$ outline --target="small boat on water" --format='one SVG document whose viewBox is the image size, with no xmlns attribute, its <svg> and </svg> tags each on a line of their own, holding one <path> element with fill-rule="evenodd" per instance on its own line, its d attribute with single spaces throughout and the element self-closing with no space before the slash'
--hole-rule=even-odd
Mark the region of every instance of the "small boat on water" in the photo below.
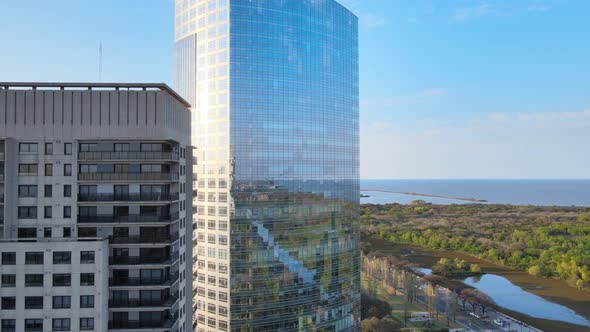
<svg viewBox="0 0 590 332">
<path fill-rule="evenodd" d="M 362 198 L 367 198 L 371 196 L 366 194 L 365 194 L 361 193 L 360 196 Z"/>
</svg>

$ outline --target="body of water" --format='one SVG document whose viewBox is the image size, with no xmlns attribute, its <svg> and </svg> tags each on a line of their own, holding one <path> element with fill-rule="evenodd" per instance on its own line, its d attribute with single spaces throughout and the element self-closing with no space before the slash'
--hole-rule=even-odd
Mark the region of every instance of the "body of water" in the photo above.
<svg viewBox="0 0 590 332">
<path fill-rule="evenodd" d="M 512 283 L 511 281 L 504 277 L 492 274 L 486 274 L 476 277 L 469 277 L 463 281 L 465 284 L 478 289 L 489 296 L 500 306 L 533 317 L 561 321 L 584 326 L 590 326 L 590 321 L 573 310 L 565 306 L 550 301 L 540 296 L 535 295 Z"/>
<path fill-rule="evenodd" d="M 489 296 L 500 306 L 505 309 L 500 310 L 517 319 L 539 328 L 544 331 L 565 331 L 590 332 L 590 292 L 576 289 L 559 280 L 533 277 L 525 272 L 507 268 L 461 253 L 427 249 L 409 245 L 393 244 L 387 241 L 373 238 L 371 242 L 375 249 L 385 254 L 399 257 L 421 266 L 415 270 L 426 275 L 432 272 L 431 267 L 442 258 L 460 258 L 471 264 L 479 264 L 486 274 L 478 277 L 471 277 L 457 281 L 478 289 Z"/>
<path fill-rule="evenodd" d="M 533 317 L 561 321 L 584 326 L 590 326 L 590 321 L 573 310 L 563 305 L 552 302 L 542 297 L 529 292 L 514 284 L 508 279 L 502 276 L 491 274 L 485 274 L 480 276 L 465 278 L 462 282 L 485 293 L 493 299 L 495 303 L 502 307 Z M 428 275 L 432 273 L 432 269 L 426 268 L 415 268 L 414 270 L 423 274 Z"/>
<path fill-rule="evenodd" d="M 590 206 L 590 180 L 361 180 L 361 192 L 370 196 L 361 198 L 361 203 L 381 204 L 394 203 L 407 204 L 414 200 L 422 200 L 436 204 L 465 204 L 471 202 L 447 198 L 418 196 L 366 190 L 380 190 L 452 197 L 481 199 L 493 204 L 532 205 L 549 206 Z"/>
</svg>

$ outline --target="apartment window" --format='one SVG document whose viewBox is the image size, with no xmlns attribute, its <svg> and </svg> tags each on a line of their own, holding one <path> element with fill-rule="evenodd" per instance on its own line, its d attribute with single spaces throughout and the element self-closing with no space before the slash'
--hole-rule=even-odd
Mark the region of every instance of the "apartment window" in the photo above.
<svg viewBox="0 0 590 332">
<path fill-rule="evenodd" d="M 44 197 L 52 197 L 52 185 L 44 185 Z"/>
<path fill-rule="evenodd" d="M 80 318 L 80 330 L 86 331 L 87 330 L 94 330 L 94 318 Z"/>
<path fill-rule="evenodd" d="M 83 308 L 94 308 L 94 295 L 84 295 L 80 296 L 80 307 Z"/>
<path fill-rule="evenodd" d="M 42 252 L 26 252 L 25 255 L 25 264 L 30 265 L 39 265 L 43 264 L 44 260 L 44 253 Z"/>
<path fill-rule="evenodd" d="M 227 302 L 228 298 L 228 297 L 227 293 L 224 292 L 220 292 L 219 295 L 219 300 L 222 302 Z"/>
<path fill-rule="evenodd" d="M 18 218 L 21 219 L 33 219 L 37 218 L 37 207 L 31 206 L 22 206 L 18 207 Z"/>
<path fill-rule="evenodd" d="M 52 207 L 50 206 L 45 206 L 44 209 L 44 218 L 48 219 L 51 218 L 52 218 Z"/>
<path fill-rule="evenodd" d="M 223 288 L 227 288 L 228 286 L 228 280 L 225 278 L 219 278 L 219 286 Z"/>
<path fill-rule="evenodd" d="M 68 318 L 57 318 L 52 320 L 52 330 L 55 331 L 70 331 L 70 319 Z"/>
<path fill-rule="evenodd" d="M 53 277 L 53 286 L 56 287 L 60 287 L 71 286 L 71 275 L 69 274 L 54 274 Z"/>
<path fill-rule="evenodd" d="M 72 143 L 64 143 L 64 154 L 67 155 L 72 155 Z"/>
<path fill-rule="evenodd" d="M 225 235 L 219 235 L 219 239 L 218 240 L 219 244 L 226 245 L 228 243 L 227 236 Z"/>
<path fill-rule="evenodd" d="M 69 296 L 53 296 L 52 300 L 53 304 L 53 309 L 66 309 L 71 307 L 71 297 Z"/>
<path fill-rule="evenodd" d="M 71 218 L 71 206 L 64 206 L 63 209 L 63 218 Z"/>
<path fill-rule="evenodd" d="M 52 231 L 51 227 L 45 227 L 44 230 L 44 237 L 47 238 L 51 238 L 52 236 Z"/>
<path fill-rule="evenodd" d="M 43 296 L 26 296 L 25 299 L 25 309 L 42 309 L 43 307 Z"/>
<path fill-rule="evenodd" d="M 19 197 L 37 197 L 37 186 L 35 185 L 19 185 L 18 188 L 18 193 Z"/>
<path fill-rule="evenodd" d="M 22 153 L 37 153 L 38 151 L 38 147 L 37 143 L 20 143 L 19 146 L 19 152 Z"/>
<path fill-rule="evenodd" d="M 94 277 L 94 273 L 81 273 L 80 276 L 80 286 L 93 286 L 95 282 Z"/>
<path fill-rule="evenodd" d="M 64 185 L 63 190 L 63 197 L 71 197 L 72 193 L 72 186 L 70 185 Z"/>
<path fill-rule="evenodd" d="M 63 230 L 63 236 L 64 238 L 68 238 L 71 237 L 71 228 L 69 227 L 64 227 Z"/>
<path fill-rule="evenodd" d="M 43 274 L 26 274 L 25 277 L 25 287 L 43 287 Z"/>
<path fill-rule="evenodd" d="M 95 261 L 95 255 L 94 251 L 81 251 L 80 254 L 80 263 L 83 264 L 93 264 Z"/>
<path fill-rule="evenodd" d="M 53 155 L 53 143 L 45 143 L 45 154 L 48 155 Z"/>
<path fill-rule="evenodd" d="M 30 332 L 43 331 L 43 319 L 39 318 L 40 319 L 25 319 L 25 332 Z"/>
<path fill-rule="evenodd" d="M 228 311 L 227 307 L 221 306 L 219 308 L 219 314 L 222 316 L 227 317 L 228 313 Z"/>
<path fill-rule="evenodd" d="M 2 297 L 1 300 L 1 309 L 4 310 L 14 310 L 16 305 L 16 298 L 14 297 Z"/>
<path fill-rule="evenodd" d="M 19 175 L 37 175 L 38 169 L 38 165 L 36 164 L 19 164 L 19 169 L 18 167 L 19 173 Z"/>
<path fill-rule="evenodd" d="M 2 255 L 2 265 L 15 265 L 16 263 L 16 253 L 14 252 L 3 252 Z"/>
<path fill-rule="evenodd" d="M 219 329 L 222 331 L 227 331 L 228 329 L 228 323 L 225 321 L 220 320 L 219 323 Z M 223 316 L 227 316 L 227 312 L 225 315 L 221 315 Z"/>
<path fill-rule="evenodd" d="M 16 286 L 16 275 L 14 274 L 2 274 L 1 279 L 1 287 L 6 288 L 11 288 Z"/>
<path fill-rule="evenodd" d="M 216 221 L 212 220 L 209 220 L 208 222 L 208 226 L 207 226 L 209 230 L 215 230 L 216 228 Z"/>
<path fill-rule="evenodd" d="M 57 252 L 53 252 L 53 264 L 71 264 L 71 252 L 67 251 L 55 251 Z"/>
<path fill-rule="evenodd" d="M 44 168 L 44 175 L 47 176 L 53 176 L 53 164 L 45 164 Z"/>
<path fill-rule="evenodd" d="M 227 202 L 227 193 L 220 193 L 219 196 L 219 202 Z"/>
<path fill-rule="evenodd" d="M 70 164 L 64 164 L 64 176 L 71 176 L 72 174 L 72 165 Z"/>
<path fill-rule="evenodd" d="M 95 143 L 81 143 L 79 147 L 80 149 L 80 151 L 85 152 L 96 151 L 97 149 L 97 144 Z"/>
<path fill-rule="evenodd" d="M 219 230 L 222 231 L 227 231 L 227 222 L 224 221 L 220 221 L 219 224 Z"/>
<path fill-rule="evenodd" d="M 29 239 L 36 238 L 37 234 L 37 229 L 33 227 L 28 227 L 30 228 L 18 228 L 17 233 L 17 237 L 20 239 Z"/>
<path fill-rule="evenodd" d="M 208 276 L 208 280 L 207 281 L 209 285 L 216 285 L 216 277 L 214 276 Z"/>
<path fill-rule="evenodd" d="M 216 236 L 213 234 L 209 234 L 208 237 L 208 243 L 211 244 L 215 244 L 216 242 Z"/>
<path fill-rule="evenodd" d="M 208 312 L 211 313 L 216 313 L 217 309 L 216 311 L 216 307 L 215 304 L 211 304 L 211 303 L 207 305 L 208 309 Z"/>
<path fill-rule="evenodd" d="M 15 332 L 16 330 L 16 320 L 14 319 L 2 319 L 1 322 L 0 331 L 5 332 Z"/>
</svg>

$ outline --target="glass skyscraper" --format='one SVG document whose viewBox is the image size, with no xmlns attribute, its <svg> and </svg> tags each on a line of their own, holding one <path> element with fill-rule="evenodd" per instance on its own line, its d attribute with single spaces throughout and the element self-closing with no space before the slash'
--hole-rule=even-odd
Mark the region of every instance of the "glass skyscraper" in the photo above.
<svg viewBox="0 0 590 332">
<path fill-rule="evenodd" d="M 359 137 L 358 18 L 334 0 L 176 0 L 175 29 L 175 89 L 192 104 L 193 145 L 197 147 L 196 156 L 194 195 L 194 316 L 196 331 L 360 331 L 359 216 Z"/>
</svg>

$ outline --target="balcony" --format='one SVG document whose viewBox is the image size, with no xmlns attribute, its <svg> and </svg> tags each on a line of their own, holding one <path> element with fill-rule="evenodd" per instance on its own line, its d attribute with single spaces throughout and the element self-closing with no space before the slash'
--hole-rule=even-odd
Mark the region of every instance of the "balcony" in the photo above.
<svg viewBox="0 0 590 332">
<path fill-rule="evenodd" d="M 123 181 L 125 182 L 130 181 L 178 181 L 179 178 L 178 173 L 78 173 L 78 181 Z"/>
<path fill-rule="evenodd" d="M 130 320 L 112 321 L 109 322 L 109 330 L 134 330 L 149 329 L 153 330 L 160 329 L 169 329 L 173 327 L 176 323 L 178 319 L 178 315 L 171 315 L 160 320 L 150 321 L 145 320 L 137 321 Z"/>
<path fill-rule="evenodd" d="M 112 308 L 140 308 L 138 307 L 146 308 L 146 307 L 150 308 L 157 307 L 168 308 L 173 306 L 177 301 L 179 297 L 173 296 L 169 296 L 161 299 L 115 299 L 109 301 L 109 307 Z"/>
<path fill-rule="evenodd" d="M 78 157 L 79 160 L 87 160 L 89 161 L 98 160 L 102 161 L 107 160 L 138 160 L 171 161 L 179 161 L 179 154 L 176 152 L 152 152 L 130 151 L 95 151 L 93 152 L 79 152 Z"/>
<path fill-rule="evenodd" d="M 165 223 L 170 223 L 174 221 L 178 220 L 179 216 L 178 212 L 170 215 L 129 215 L 125 216 L 111 215 L 78 215 L 78 223 L 91 224 L 122 224 L 126 223 L 137 224 L 145 223 L 149 224 L 158 223 L 158 224 Z"/>
<path fill-rule="evenodd" d="M 131 236 L 113 236 L 109 237 L 109 243 L 112 244 L 159 244 L 168 245 L 178 240 L 178 234 L 171 235 L 169 234 L 159 234 L 157 235 L 153 235 L 145 236 L 147 235 Z"/>
<path fill-rule="evenodd" d="M 174 265 L 179 257 L 177 253 L 168 257 L 148 256 L 145 257 L 141 256 L 113 256 L 109 258 L 109 264 L 112 265 Z"/>
<path fill-rule="evenodd" d="M 179 193 L 103 193 L 99 194 L 78 194 L 78 201 L 85 202 L 114 202 L 118 201 L 125 202 L 135 202 L 158 201 L 175 201 L 179 199 Z"/>
<path fill-rule="evenodd" d="M 171 275 L 167 276 L 167 278 L 120 278 L 109 278 L 109 286 L 112 287 L 123 287 L 121 288 L 130 287 L 155 286 L 170 287 L 179 281 L 179 274 L 178 272 Z"/>
</svg>

